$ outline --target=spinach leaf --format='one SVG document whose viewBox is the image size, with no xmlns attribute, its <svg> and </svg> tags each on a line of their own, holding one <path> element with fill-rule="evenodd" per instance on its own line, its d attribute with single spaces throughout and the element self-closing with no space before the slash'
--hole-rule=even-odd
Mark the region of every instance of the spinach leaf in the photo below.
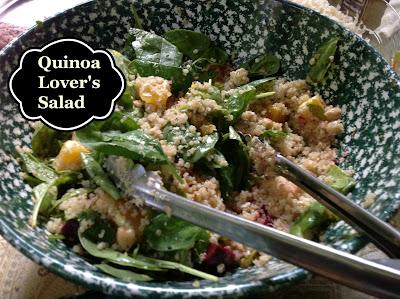
<svg viewBox="0 0 400 299">
<path fill-rule="evenodd" d="M 116 264 L 145 270 L 154 271 L 160 271 L 163 269 L 153 263 L 142 260 L 128 256 L 128 255 L 109 248 L 103 249 L 98 249 L 97 244 L 92 242 L 88 239 L 83 236 L 79 232 L 78 236 L 81 244 L 84 249 L 91 255 L 98 258 L 101 258 Z"/>
<path fill-rule="evenodd" d="M 58 199 L 54 202 L 52 204 L 51 210 L 49 211 L 50 213 L 55 209 L 63 202 L 71 198 L 76 197 L 83 195 L 87 195 L 91 190 L 87 188 L 79 188 L 77 189 L 73 188 L 68 190 L 67 191 L 62 197 Z"/>
<path fill-rule="evenodd" d="M 272 141 L 276 141 L 280 140 L 284 138 L 288 135 L 288 133 L 284 131 L 274 130 L 267 130 L 262 134 L 261 133 L 260 137 L 265 138 L 271 139 Z"/>
<path fill-rule="evenodd" d="M 54 130 L 44 125 L 40 125 L 34 132 L 32 138 L 32 148 L 33 154 L 41 158 L 53 157 L 57 155 L 61 148 L 62 143 L 70 138 L 72 134 L 67 132 L 63 132 Z"/>
<path fill-rule="evenodd" d="M 233 127 L 229 127 L 229 133 L 224 135 L 222 143 L 218 147 L 227 160 L 229 165 L 216 170 L 218 181 L 219 179 L 222 196 L 226 199 L 229 198 L 230 193 L 234 191 L 239 191 L 248 187 L 250 175 L 250 169 L 251 165 L 247 147 L 239 134 L 235 131 Z"/>
<path fill-rule="evenodd" d="M 211 46 L 203 53 L 201 57 L 207 59 L 209 62 L 209 64 L 225 64 L 228 62 L 229 58 L 228 54 L 222 49 L 218 47 L 212 46 Z"/>
<path fill-rule="evenodd" d="M 335 165 L 332 165 L 328 170 L 326 175 L 328 176 L 331 181 L 332 179 L 332 181 L 328 183 L 332 186 L 331 187 L 344 194 L 347 194 L 355 185 L 355 180 L 350 176 L 345 173 L 342 169 Z"/>
<path fill-rule="evenodd" d="M 217 142 L 219 137 L 217 132 L 210 134 L 203 138 L 198 132 L 193 133 L 189 131 L 188 127 L 167 125 L 164 129 L 163 134 L 167 141 L 174 144 L 178 140 L 180 144 L 179 149 L 179 155 L 186 161 L 193 163 L 197 162 L 204 157 L 213 149 Z"/>
<path fill-rule="evenodd" d="M 234 125 L 241 115 L 247 108 L 250 102 L 254 100 L 256 96 L 256 88 L 252 86 L 247 86 L 244 88 L 239 88 L 229 96 L 224 99 L 223 107 L 228 111 L 232 118 L 230 123 Z"/>
<path fill-rule="evenodd" d="M 54 184 L 50 183 L 41 183 L 32 189 L 33 194 L 34 206 L 31 219 L 31 225 L 34 229 L 37 224 L 37 219 L 40 211 L 45 211 L 49 207 L 50 207 L 52 202 L 56 200 L 58 195 L 58 189 Z"/>
<path fill-rule="evenodd" d="M 62 174 L 51 181 L 45 182 L 40 184 L 33 188 L 32 193 L 33 191 L 33 196 L 34 206 L 31 219 L 31 226 L 35 228 L 37 224 L 37 220 L 39 213 L 47 213 L 53 204 L 56 200 L 58 196 L 58 188 L 63 185 L 69 184 L 77 180 L 75 174 L 68 173 L 66 174 Z"/>
<path fill-rule="evenodd" d="M 164 269 L 177 270 L 181 272 L 185 273 L 205 279 L 211 281 L 216 282 L 220 281 L 218 277 L 201 271 L 195 269 L 175 262 L 167 261 L 153 258 L 141 256 L 137 256 L 139 257 L 141 261 L 145 261 L 151 263 Z"/>
<path fill-rule="evenodd" d="M 167 168 L 177 180 L 181 181 L 174 165 L 169 160 L 163 150 L 159 141 L 146 134 L 141 130 L 137 130 L 124 133 L 113 131 L 106 132 L 96 131 L 95 128 L 89 126 L 76 132 L 76 135 L 82 144 L 99 152 L 110 155 L 121 156 L 137 161 L 145 163 L 149 163 L 157 165 L 161 165 L 166 164 Z"/>
<path fill-rule="evenodd" d="M 24 169 L 24 171 L 31 174 L 36 178 L 43 182 L 50 182 L 57 178 L 57 173 L 50 167 L 46 165 L 46 164 L 30 153 L 26 152 L 19 152 L 19 155 L 23 163 Z"/>
<path fill-rule="evenodd" d="M 324 78 L 327 72 L 331 66 L 337 49 L 337 45 L 339 41 L 338 37 L 331 38 L 320 46 L 317 51 L 313 57 L 314 63 L 311 67 L 307 76 L 306 81 L 309 83 L 320 83 Z"/>
<path fill-rule="evenodd" d="M 129 69 L 132 74 L 137 74 L 143 77 L 152 76 L 158 76 L 168 80 L 172 80 L 172 89 L 176 94 L 180 91 L 185 92 L 190 86 L 192 82 L 192 77 L 190 73 L 184 73 L 181 67 L 166 65 L 149 61 L 135 59 L 129 64 Z"/>
<path fill-rule="evenodd" d="M 117 229 L 116 225 L 107 220 L 103 218 L 101 214 L 90 209 L 82 212 L 78 217 L 79 221 L 86 220 L 84 221 L 88 221 L 92 224 L 89 226 L 81 233 L 83 237 L 88 239 L 93 242 L 97 243 L 102 242 L 106 242 L 110 245 L 115 242 Z"/>
<path fill-rule="evenodd" d="M 136 59 L 148 62 L 152 62 L 167 66 L 171 66 L 178 67 L 181 65 L 183 56 L 176 46 L 175 46 L 165 39 L 153 33 L 148 32 L 137 28 L 131 28 L 129 31 L 130 34 L 134 36 L 135 40 L 132 42 L 132 46 L 135 51 Z"/>
<path fill-rule="evenodd" d="M 266 92 L 270 92 L 273 91 L 275 82 L 275 77 L 267 77 L 269 78 L 265 78 L 252 81 L 247 84 L 242 86 L 237 89 L 243 89 L 250 87 L 248 86 L 256 88 L 257 93 L 262 92 L 262 93 Z"/>
<path fill-rule="evenodd" d="M 269 53 L 267 53 L 260 56 L 258 56 L 252 59 L 248 62 L 246 64 L 246 68 L 251 76 L 269 76 L 275 74 L 279 71 L 280 67 L 280 60 L 275 56 Z"/>
<path fill-rule="evenodd" d="M 144 274 L 140 274 L 127 270 L 125 270 L 113 267 L 107 264 L 101 263 L 103 264 L 99 264 L 93 265 L 105 273 L 117 278 L 124 280 L 131 281 L 150 281 L 154 279 L 148 275 Z"/>
<path fill-rule="evenodd" d="M 204 236 L 205 230 L 199 227 L 180 219 L 163 214 L 159 214 L 158 216 L 154 217 L 146 228 L 144 234 L 145 239 L 144 242 L 152 249 L 158 251 L 174 251 L 183 249 L 188 250 L 193 248 L 198 240 Z"/>
<path fill-rule="evenodd" d="M 92 256 L 104 259 L 109 262 L 123 266 L 132 267 L 150 271 L 162 271 L 166 269 L 175 270 L 205 279 L 216 282 L 218 281 L 218 277 L 189 267 L 175 262 L 161 260 L 147 257 L 140 255 L 136 255 L 135 257 L 131 257 L 127 255 L 117 251 L 110 249 L 98 249 L 96 244 L 78 234 L 80 242 L 83 248 Z"/>
<path fill-rule="evenodd" d="M 114 59 L 116 65 L 122 72 L 125 78 L 126 83 L 126 87 L 124 92 L 120 98 L 118 99 L 117 103 L 127 109 L 131 108 L 136 95 L 134 85 L 130 82 L 129 81 L 129 71 L 128 67 L 130 63 L 130 60 L 125 56 L 119 52 L 118 51 L 109 49 L 108 51 L 111 53 Z"/>
<path fill-rule="evenodd" d="M 108 50 L 112 55 L 114 59 L 115 64 L 121 71 L 125 77 L 126 79 L 128 75 L 128 66 L 130 62 L 130 60 L 125 56 L 119 52 L 115 50 L 111 49 L 108 49 Z"/>
<path fill-rule="evenodd" d="M 210 41 L 208 37 L 202 33 L 184 29 L 176 29 L 168 31 L 164 34 L 165 39 L 176 46 L 182 53 L 190 58 L 190 59 L 195 60 L 203 56 L 203 54 L 210 46 Z"/>
<path fill-rule="evenodd" d="M 113 198 L 118 200 L 120 197 L 120 193 L 101 166 L 96 160 L 92 154 L 81 153 L 82 161 L 87 172 L 97 185 L 99 186 Z"/>
<path fill-rule="evenodd" d="M 104 131 L 109 131 L 111 130 L 116 131 L 127 132 L 135 130 L 140 127 L 137 122 L 138 117 L 133 111 L 129 111 L 125 112 L 115 111 L 109 118 L 103 121 L 96 121 L 89 125 L 97 130 Z"/>
</svg>

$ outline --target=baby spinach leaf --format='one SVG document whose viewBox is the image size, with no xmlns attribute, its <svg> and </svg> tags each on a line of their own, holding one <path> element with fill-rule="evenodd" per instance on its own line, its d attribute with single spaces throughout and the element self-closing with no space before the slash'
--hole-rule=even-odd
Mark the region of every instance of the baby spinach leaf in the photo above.
<svg viewBox="0 0 400 299">
<path fill-rule="evenodd" d="M 57 199 L 58 193 L 58 187 L 75 181 L 77 177 L 70 173 L 62 174 L 51 181 L 45 182 L 38 185 L 32 189 L 33 194 L 34 206 L 31 219 L 31 223 L 32 227 L 36 227 L 37 223 L 37 220 L 39 213 L 47 213 L 53 202 Z"/>
<path fill-rule="evenodd" d="M 105 273 L 112 276 L 123 280 L 132 281 L 150 281 L 154 279 L 148 275 L 136 273 L 128 270 L 125 270 L 113 267 L 107 264 L 104 263 L 100 264 L 93 265 Z"/>
<path fill-rule="evenodd" d="M 324 78 L 327 72 L 331 66 L 337 49 L 337 45 L 339 41 L 339 37 L 332 37 L 327 41 L 320 46 L 317 51 L 313 57 L 314 63 L 311 67 L 307 76 L 306 81 L 310 83 L 320 83 Z"/>
<path fill-rule="evenodd" d="M 51 208 L 50 213 L 56 208 L 63 202 L 71 198 L 78 197 L 82 195 L 87 195 L 91 190 L 87 188 L 79 188 L 77 189 L 73 188 L 68 190 L 67 191 L 63 196 L 52 203 L 52 207 Z"/>
<path fill-rule="evenodd" d="M 34 132 L 32 138 L 32 148 L 33 154 L 41 158 L 53 157 L 57 155 L 61 148 L 62 143 L 70 138 L 72 134 L 67 132 L 63 132 L 54 130 L 44 125 L 40 125 Z"/>
<path fill-rule="evenodd" d="M 146 227 L 144 235 L 146 244 L 152 249 L 158 251 L 173 251 L 185 249 L 187 250 L 192 249 L 200 238 L 204 236 L 204 229 L 187 222 L 174 217 L 171 217 L 165 214 L 160 214 L 151 220 L 150 224 Z"/>
<path fill-rule="evenodd" d="M 278 130 L 266 130 L 262 135 L 261 133 L 260 137 L 265 138 L 272 139 L 270 140 L 276 141 L 280 140 L 286 137 L 288 134 L 287 132 Z"/>
<path fill-rule="evenodd" d="M 23 163 L 24 169 L 26 172 L 31 174 L 36 178 L 42 181 L 43 182 L 51 182 L 58 177 L 55 171 L 37 158 L 33 154 L 26 152 L 19 152 L 19 155 Z"/>
<path fill-rule="evenodd" d="M 190 86 L 192 82 L 192 77 L 190 73 L 184 74 L 181 67 L 166 65 L 149 61 L 135 59 L 129 64 L 129 69 L 132 74 L 137 74 L 143 77 L 152 76 L 158 76 L 168 80 L 172 80 L 172 89 L 176 94 L 180 91 L 185 92 Z"/>
<path fill-rule="evenodd" d="M 128 67 L 130 63 L 130 60 L 125 56 L 119 52 L 118 51 L 109 49 L 108 51 L 111 53 L 114 59 L 116 65 L 122 72 L 125 78 L 126 83 L 126 87 L 124 92 L 117 102 L 120 105 L 128 109 L 132 107 L 134 98 L 135 100 L 135 89 L 133 85 L 133 83 L 129 82 L 129 71 Z"/>
<path fill-rule="evenodd" d="M 273 91 L 275 82 L 275 77 L 267 77 L 269 78 L 265 78 L 252 81 L 238 88 L 240 89 L 244 89 L 249 87 L 250 86 L 256 88 L 257 93 L 262 92 L 269 92 Z"/>
<path fill-rule="evenodd" d="M 115 63 L 115 64 L 121 71 L 125 77 L 126 79 L 128 75 L 128 66 L 130 62 L 130 60 L 125 56 L 119 52 L 115 50 L 111 49 L 108 49 L 108 50 L 112 55 L 114 59 Z"/>
<path fill-rule="evenodd" d="M 208 60 L 210 64 L 225 64 L 228 62 L 229 58 L 229 57 L 225 50 L 222 49 L 218 47 L 212 46 L 211 46 L 203 53 L 201 57 L 206 59 Z"/>
<path fill-rule="evenodd" d="M 177 47 L 182 53 L 190 58 L 190 59 L 195 60 L 203 56 L 202 54 L 210 47 L 210 41 L 208 37 L 202 33 L 184 29 L 176 29 L 168 31 L 164 34 L 164 38 Z"/>
<path fill-rule="evenodd" d="M 175 126 L 169 125 L 164 128 L 163 132 L 164 138 L 170 143 L 175 144 L 177 141 L 179 144 L 179 155 L 186 161 L 193 163 L 197 162 L 208 154 L 214 147 L 218 140 L 218 133 L 216 132 L 206 136 L 204 141 L 202 136 L 197 132 L 192 133 L 187 127 L 181 126 Z"/>
<path fill-rule="evenodd" d="M 57 199 L 58 191 L 57 187 L 53 184 L 49 183 L 41 183 L 32 189 L 33 194 L 34 206 L 31 219 L 31 224 L 33 228 L 35 228 L 37 224 L 37 219 L 40 211 L 45 211 L 47 207 L 50 207 L 51 203 Z"/>
<path fill-rule="evenodd" d="M 163 268 L 159 267 L 152 262 L 147 262 L 144 260 L 140 260 L 136 258 L 131 257 L 126 254 L 117 251 L 109 248 L 103 249 L 98 249 L 97 244 L 92 242 L 80 234 L 78 234 L 80 242 L 83 248 L 91 255 L 98 258 L 101 258 L 116 264 L 145 270 L 154 271 L 161 271 Z"/>
<path fill-rule="evenodd" d="M 241 136 L 235 131 L 233 127 L 229 127 L 229 133 L 225 134 L 222 142 L 217 148 L 222 152 L 228 163 L 228 166 L 216 170 L 218 181 L 219 179 L 222 196 L 226 199 L 229 198 L 231 192 L 243 190 L 248 186 L 250 175 L 250 169 L 251 165 L 246 144 L 243 142 Z"/>
<path fill-rule="evenodd" d="M 280 60 L 275 56 L 269 53 L 264 54 L 256 57 L 252 59 L 248 62 L 246 64 L 246 68 L 251 76 L 269 76 L 275 74 L 279 71 L 280 67 Z"/>
<path fill-rule="evenodd" d="M 248 86 L 245 88 L 239 88 L 229 96 L 223 100 L 223 104 L 224 108 L 228 111 L 232 118 L 230 123 L 234 125 L 241 115 L 247 108 L 250 102 L 254 100 L 256 96 L 256 88 L 252 86 Z"/>
<path fill-rule="evenodd" d="M 197 162 L 204 157 L 213 150 L 215 146 L 218 141 L 219 137 L 217 132 L 214 132 L 214 133 L 207 135 L 203 141 L 199 146 L 197 146 L 195 151 L 191 159 L 192 164 Z"/>
<path fill-rule="evenodd" d="M 165 39 L 153 33 L 148 32 L 137 28 L 131 28 L 129 31 L 130 34 L 134 36 L 135 40 L 132 42 L 132 46 L 135 52 L 136 59 L 144 61 L 157 63 L 162 65 L 169 66 L 179 67 L 182 62 L 182 53 L 178 49 L 178 48 Z"/>
<path fill-rule="evenodd" d="M 347 194 L 355 185 L 355 180 L 350 176 L 345 173 L 342 169 L 335 165 L 332 165 L 328 170 L 326 175 L 333 181 L 328 183 L 332 186 L 331 187 L 344 194 Z"/>
<path fill-rule="evenodd" d="M 89 226 L 81 233 L 83 237 L 88 239 L 93 242 L 97 243 L 102 242 L 106 242 L 110 245 L 114 243 L 116 238 L 116 233 L 117 229 L 116 225 L 107 220 L 101 216 L 101 214 L 90 209 L 81 213 L 78 217 L 79 221 L 85 220 L 92 224 Z"/>
<path fill-rule="evenodd" d="M 166 165 L 167 170 L 179 181 L 182 180 L 177 172 L 176 168 L 169 160 L 162 149 L 161 145 L 158 140 L 146 134 L 141 130 L 137 130 L 124 133 L 113 131 L 106 132 L 96 131 L 97 127 L 86 126 L 88 127 L 76 132 L 76 135 L 82 144 L 97 151 L 105 154 L 125 157 L 136 161 L 158 165 Z"/>
<path fill-rule="evenodd" d="M 153 258 L 141 256 L 137 257 L 141 259 L 140 260 L 148 262 L 160 267 L 164 269 L 177 270 L 181 272 L 185 273 L 205 279 L 211 281 L 216 282 L 220 281 L 218 277 L 201 271 L 195 269 L 175 262 L 167 261 Z"/>
<path fill-rule="evenodd" d="M 96 160 L 92 154 L 81 153 L 82 161 L 87 172 L 97 185 L 99 186 L 113 198 L 118 200 L 120 197 L 120 193 L 101 166 Z"/>
</svg>

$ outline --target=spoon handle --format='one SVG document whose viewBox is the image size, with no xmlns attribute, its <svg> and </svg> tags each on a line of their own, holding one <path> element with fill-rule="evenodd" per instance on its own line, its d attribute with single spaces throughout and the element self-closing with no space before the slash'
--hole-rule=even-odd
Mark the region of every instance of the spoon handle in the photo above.
<svg viewBox="0 0 400 299">
<path fill-rule="evenodd" d="M 330 210 L 344 220 L 358 231 L 365 234 L 375 245 L 390 257 L 395 258 L 400 258 L 400 233 L 393 227 L 381 220 L 346 197 L 311 174 L 280 154 L 276 154 L 276 158 L 277 168 L 280 174 L 295 184 L 315 198 Z"/>
</svg>

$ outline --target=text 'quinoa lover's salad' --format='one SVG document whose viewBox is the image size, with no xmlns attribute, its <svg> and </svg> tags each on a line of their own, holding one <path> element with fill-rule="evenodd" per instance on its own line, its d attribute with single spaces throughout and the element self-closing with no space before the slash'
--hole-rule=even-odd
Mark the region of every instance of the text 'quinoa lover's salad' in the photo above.
<svg viewBox="0 0 400 299">
<path fill-rule="evenodd" d="M 182 29 L 170 30 L 162 36 L 133 27 L 124 51 L 110 50 L 118 67 L 125 75 L 127 87 L 111 117 L 103 121 L 96 121 L 82 129 L 71 133 L 55 131 L 41 124 L 36 125 L 31 148 L 19 150 L 25 181 L 32 186 L 34 203 L 31 221 L 33 228 L 43 221 L 47 223 L 48 238 L 55 241 L 61 240 L 104 272 L 112 276 L 126 280 L 138 281 L 186 279 L 193 276 L 214 281 L 218 280 L 218 276 L 237 267 L 263 266 L 269 260 L 269 256 L 165 213 L 158 213 L 123 196 L 104 166 L 106 156 L 119 156 L 133 164 L 139 163 L 156 175 L 167 190 L 216 209 L 225 210 L 250 220 L 310 239 L 318 238 L 318 231 L 336 218 L 309 195 L 273 171 L 272 160 L 275 150 L 345 194 L 355 184 L 349 173 L 335 165 L 336 152 L 332 145 L 338 135 L 342 133 L 341 109 L 327 104 L 319 94 L 312 94 L 312 85 L 321 83 L 334 61 L 338 38 L 330 37 L 318 50 L 311 60 L 306 80 L 288 81 L 280 77 L 280 60 L 270 53 L 255 57 L 241 66 L 233 67 L 225 50 L 217 47 L 202 33 Z"/>
</svg>

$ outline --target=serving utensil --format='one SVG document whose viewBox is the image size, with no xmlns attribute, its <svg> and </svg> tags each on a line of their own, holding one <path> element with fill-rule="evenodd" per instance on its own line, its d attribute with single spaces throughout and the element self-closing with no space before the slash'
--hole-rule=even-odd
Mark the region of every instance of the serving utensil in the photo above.
<svg viewBox="0 0 400 299">
<path fill-rule="evenodd" d="M 366 260 L 315 242 L 298 237 L 258 223 L 247 220 L 238 216 L 197 203 L 163 189 L 158 179 L 149 171 L 139 164 L 134 165 L 131 161 L 124 158 L 111 156 L 107 158 L 105 165 L 107 169 L 115 179 L 119 187 L 127 197 L 134 199 L 138 205 L 143 204 L 157 210 L 162 211 L 210 230 L 255 249 L 269 254 L 337 282 L 370 294 L 384 298 L 400 298 L 400 270 L 385 265 L 396 266 L 396 263 L 390 263 L 385 259 L 382 264 Z M 379 245 L 389 256 L 398 257 L 400 253 L 400 234 L 394 229 L 345 197 L 289 160 L 278 154 L 275 156 L 278 172 L 311 194 L 328 208 L 342 217 L 368 236 L 374 244 Z"/>
</svg>

